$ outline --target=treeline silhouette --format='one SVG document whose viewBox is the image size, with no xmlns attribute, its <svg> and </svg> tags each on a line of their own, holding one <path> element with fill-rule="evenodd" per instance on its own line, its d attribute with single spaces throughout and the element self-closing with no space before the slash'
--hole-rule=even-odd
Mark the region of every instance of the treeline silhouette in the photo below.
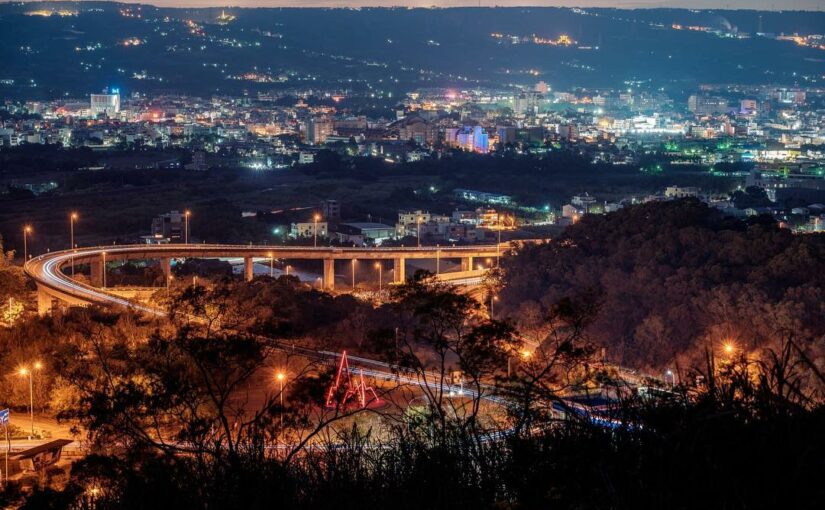
<svg viewBox="0 0 825 510">
<path fill-rule="evenodd" d="M 779 337 L 806 337 L 805 346 L 814 360 L 825 356 L 825 346 L 821 341 L 825 332 L 825 273 L 821 269 L 825 256 L 825 235 L 793 235 L 789 230 L 779 228 L 770 217 L 757 217 L 741 222 L 693 199 L 635 205 L 605 216 L 586 216 L 549 244 L 521 248 L 517 256 L 504 259 L 504 282 L 500 310 L 520 321 L 530 316 L 533 309 L 545 309 L 565 296 L 589 292 L 597 296 L 599 312 L 587 329 L 593 340 L 605 347 L 609 358 L 629 366 L 662 369 L 693 365 L 707 346 L 730 342 L 749 353 L 774 344 Z"/>
</svg>

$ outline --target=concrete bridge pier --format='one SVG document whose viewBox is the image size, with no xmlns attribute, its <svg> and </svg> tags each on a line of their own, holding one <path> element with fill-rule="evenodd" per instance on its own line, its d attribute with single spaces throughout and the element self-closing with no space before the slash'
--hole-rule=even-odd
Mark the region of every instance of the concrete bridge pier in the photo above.
<svg viewBox="0 0 825 510">
<path fill-rule="evenodd" d="M 244 277 L 245 281 L 250 281 L 254 278 L 253 263 L 253 257 L 244 257 Z"/>
<path fill-rule="evenodd" d="M 98 287 L 102 287 L 103 283 L 103 273 L 104 267 L 102 255 L 100 260 L 90 262 L 90 279 L 91 285 Z"/>
<path fill-rule="evenodd" d="M 329 258 L 327 259 L 323 259 L 323 288 L 327 290 L 333 290 L 335 285 L 334 259 Z"/>
<path fill-rule="evenodd" d="M 469 271 L 473 270 L 473 258 L 474 257 L 471 256 L 464 258 L 461 259 L 461 271 Z"/>
<path fill-rule="evenodd" d="M 54 304 L 53 297 L 38 285 L 37 296 L 38 314 L 42 317 L 48 315 L 53 310 Z"/>
<path fill-rule="evenodd" d="M 402 257 L 400 258 L 394 258 L 394 270 L 393 274 L 395 283 L 404 283 L 406 280 L 405 265 L 406 259 Z"/>
</svg>

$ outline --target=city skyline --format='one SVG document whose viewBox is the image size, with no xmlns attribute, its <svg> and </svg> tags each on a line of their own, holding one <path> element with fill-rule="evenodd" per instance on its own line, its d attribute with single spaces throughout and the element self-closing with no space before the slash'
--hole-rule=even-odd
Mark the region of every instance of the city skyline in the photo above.
<svg viewBox="0 0 825 510">
<path fill-rule="evenodd" d="M 218 0 L 159 0 L 143 1 L 122 0 L 118 3 L 126 3 L 152 5 L 159 7 L 190 8 L 216 7 L 239 8 L 317 8 L 406 7 L 423 8 L 434 7 L 443 8 L 466 7 L 566 7 L 635 9 L 656 9 L 663 8 L 717 10 L 732 10 L 743 9 L 750 10 L 783 11 L 795 10 L 808 11 L 823 11 L 823 3 L 817 0 L 792 0 L 779 2 L 775 0 L 728 0 L 721 6 L 714 0 L 537 0 L 335 0 L 233 0 L 229 2 Z M 47 0 L 25 0 L 25 3 L 47 3 Z M 5 0 L 8 4 L 13 2 Z"/>
</svg>

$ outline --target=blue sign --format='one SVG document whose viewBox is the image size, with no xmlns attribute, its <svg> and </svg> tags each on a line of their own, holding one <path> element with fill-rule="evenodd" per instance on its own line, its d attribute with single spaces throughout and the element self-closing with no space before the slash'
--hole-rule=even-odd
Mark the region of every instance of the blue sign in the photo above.
<svg viewBox="0 0 825 510">
<path fill-rule="evenodd" d="M 10 410 L 8 409 L 2 409 L 4 410 L 0 410 L 0 424 L 6 425 L 9 423 L 10 415 Z"/>
</svg>

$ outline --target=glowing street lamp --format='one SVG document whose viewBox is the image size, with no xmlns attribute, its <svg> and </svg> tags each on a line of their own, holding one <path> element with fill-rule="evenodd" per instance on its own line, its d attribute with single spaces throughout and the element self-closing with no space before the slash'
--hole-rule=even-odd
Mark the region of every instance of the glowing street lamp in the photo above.
<svg viewBox="0 0 825 510">
<path fill-rule="evenodd" d="M 189 219 L 191 215 L 191 211 L 187 209 L 184 213 L 185 229 L 184 235 L 185 239 L 185 244 L 189 244 Z"/>
<path fill-rule="evenodd" d="M 351 262 L 352 283 L 352 289 L 354 292 L 355 288 L 355 275 L 356 259 L 352 259 Z"/>
<path fill-rule="evenodd" d="M 383 289 L 383 268 L 381 263 L 380 262 L 376 262 L 374 267 L 378 270 L 379 274 L 379 293 L 381 293 Z"/>
<path fill-rule="evenodd" d="M 313 234 L 314 232 L 314 247 L 317 247 L 318 229 L 318 222 L 321 218 L 319 214 L 315 214 L 313 217 L 314 223 Z"/>
<path fill-rule="evenodd" d="M 101 251 L 102 259 L 102 288 L 106 289 L 106 253 L 104 250 L 102 253 Z"/>
<path fill-rule="evenodd" d="M 18 371 L 18 375 L 24 377 L 28 376 L 29 381 L 30 397 L 30 410 L 31 432 L 29 439 L 32 439 L 34 436 L 34 429 L 33 406 L 33 371 L 37 370 L 38 371 L 42 369 L 42 364 L 39 362 L 35 362 L 31 368 L 25 367 L 21 367 Z"/>
<path fill-rule="evenodd" d="M 33 232 L 32 231 L 32 227 L 29 225 L 25 225 L 23 228 L 23 233 L 24 255 L 24 263 L 28 260 L 27 239 L 28 235 Z"/>
<path fill-rule="evenodd" d="M 270 260 L 270 278 L 274 278 L 274 255 L 271 251 L 270 253 L 269 251 L 268 256 Z"/>
<path fill-rule="evenodd" d="M 419 214 L 417 217 L 417 245 L 420 249 L 421 245 L 421 217 Z"/>
<path fill-rule="evenodd" d="M 74 262 L 74 258 L 73 256 L 75 248 L 74 237 L 74 225 L 78 218 L 78 214 L 75 212 L 70 213 L 70 249 L 72 250 L 71 263 L 71 273 L 73 277 L 75 273 Z"/>
<path fill-rule="evenodd" d="M 281 411 L 280 414 L 280 428 L 283 429 L 283 407 L 284 405 L 283 398 L 284 393 L 283 388 L 286 375 L 280 371 L 276 373 L 276 379 L 279 384 L 279 395 Z"/>
</svg>

